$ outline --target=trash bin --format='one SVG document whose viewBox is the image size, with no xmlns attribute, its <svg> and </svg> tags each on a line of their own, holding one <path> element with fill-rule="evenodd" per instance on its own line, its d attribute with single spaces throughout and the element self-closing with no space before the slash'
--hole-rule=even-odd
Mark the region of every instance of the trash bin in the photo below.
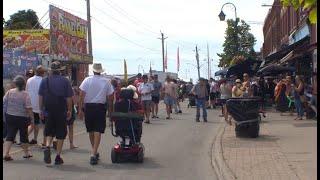
<svg viewBox="0 0 320 180">
<path fill-rule="evenodd" d="M 237 138 L 238 137 L 250 137 L 255 138 L 259 136 L 260 123 L 261 119 L 259 112 L 259 107 L 260 99 L 255 97 L 249 97 L 247 98 L 231 98 L 226 102 L 227 108 L 228 113 L 232 116 L 236 123 L 235 130 Z"/>
</svg>

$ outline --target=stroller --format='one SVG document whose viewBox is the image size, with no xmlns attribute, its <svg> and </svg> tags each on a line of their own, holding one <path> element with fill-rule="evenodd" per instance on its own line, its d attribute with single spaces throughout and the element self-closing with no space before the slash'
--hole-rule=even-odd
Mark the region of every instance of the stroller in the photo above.
<svg viewBox="0 0 320 180">
<path fill-rule="evenodd" d="M 265 113 L 259 110 L 259 106 L 260 98 L 251 97 L 249 98 L 231 98 L 226 102 L 228 113 L 233 117 L 236 122 L 235 132 L 237 137 L 243 137 L 248 136 L 254 138 L 258 137 L 259 136 L 259 132 L 261 119 L 260 113 Z"/>
<path fill-rule="evenodd" d="M 188 108 L 194 106 L 196 106 L 196 99 L 194 94 L 190 93 L 188 96 L 189 100 Z"/>
<path fill-rule="evenodd" d="M 122 162 L 122 160 L 132 160 L 137 162 L 142 163 L 144 158 L 144 145 L 140 142 L 142 133 L 142 126 L 143 116 L 135 112 L 137 111 L 136 107 L 140 105 L 133 100 L 133 91 L 128 89 L 120 91 L 120 96 L 121 100 L 115 103 L 115 112 L 111 113 L 111 132 L 114 137 L 121 136 L 121 141 L 114 145 L 111 152 L 111 157 L 112 163 Z"/>
</svg>

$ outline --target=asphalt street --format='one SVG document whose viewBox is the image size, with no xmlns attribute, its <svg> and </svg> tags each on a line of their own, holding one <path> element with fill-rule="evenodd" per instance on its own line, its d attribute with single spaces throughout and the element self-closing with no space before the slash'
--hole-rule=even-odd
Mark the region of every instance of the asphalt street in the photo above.
<svg viewBox="0 0 320 180">
<path fill-rule="evenodd" d="M 69 143 L 67 138 L 66 140 L 62 156 L 65 162 L 64 164 L 59 166 L 53 165 L 46 165 L 43 161 L 43 151 L 37 146 L 32 147 L 33 158 L 29 160 L 22 159 L 23 154 L 19 147 L 14 145 L 12 151 L 14 160 L 10 162 L 3 162 L 4 179 L 9 180 L 61 180 L 59 179 L 72 180 L 102 179 L 115 180 L 129 179 L 132 180 L 154 179 L 169 180 L 195 180 L 199 179 L 204 180 L 217 180 L 214 170 L 211 165 L 211 151 L 213 140 L 216 134 L 219 124 L 223 123 L 219 117 L 221 110 L 208 110 L 208 123 L 201 122 L 195 123 L 195 108 L 187 108 L 187 103 L 182 103 L 182 114 L 174 114 L 172 120 L 165 120 L 164 108 L 164 104 L 161 102 L 160 118 L 151 120 L 151 124 L 143 124 L 142 142 L 145 147 L 145 158 L 143 164 L 131 163 L 112 164 L 110 155 L 112 147 L 119 139 L 112 136 L 109 128 L 107 128 L 102 140 L 99 150 L 100 154 L 100 160 L 98 165 L 92 166 L 89 163 L 90 143 L 83 121 L 76 119 L 75 126 L 75 134 L 74 142 L 80 148 L 73 150 L 69 150 Z M 55 157 L 54 151 L 51 159 Z M 42 135 L 38 140 L 42 141 Z"/>
</svg>

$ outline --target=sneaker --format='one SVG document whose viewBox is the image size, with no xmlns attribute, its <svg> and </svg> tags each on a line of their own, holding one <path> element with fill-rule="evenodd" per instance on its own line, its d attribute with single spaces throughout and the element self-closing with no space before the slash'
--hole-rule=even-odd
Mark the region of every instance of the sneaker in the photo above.
<svg viewBox="0 0 320 180">
<path fill-rule="evenodd" d="M 204 122 L 208 122 L 207 119 L 204 119 Z"/>
<path fill-rule="evenodd" d="M 63 159 L 59 156 L 61 155 L 57 155 L 55 159 L 55 165 L 60 165 L 64 163 Z"/>
<path fill-rule="evenodd" d="M 196 122 L 200 122 L 200 121 L 197 117 Z"/>
<path fill-rule="evenodd" d="M 37 141 L 33 139 L 28 143 L 32 145 L 38 144 L 37 143 Z"/>
<path fill-rule="evenodd" d="M 181 109 L 180 111 L 179 109 L 178 113 L 182 113 Z"/>
<path fill-rule="evenodd" d="M 46 164 L 50 164 L 51 162 L 51 154 L 50 149 L 48 146 L 44 151 L 44 161 Z"/>
<path fill-rule="evenodd" d="M 96 155 L 97 160 L 100 160 L 100 154 L 98 152 Z"/>
<path fill-rule="evenodd" d="M 91 156 L 90 159 L 90 163 L 91 165 L 95 165 L 98 164 L 98 160 L 96 156 Z"/>
</svg>

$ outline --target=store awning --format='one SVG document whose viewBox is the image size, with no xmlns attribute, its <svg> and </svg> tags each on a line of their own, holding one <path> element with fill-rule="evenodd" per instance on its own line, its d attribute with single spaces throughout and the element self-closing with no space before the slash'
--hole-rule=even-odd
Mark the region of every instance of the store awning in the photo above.
<svg viewBox="0 0 320 180">
<path fill-rule="evenodd" d="M 276 75 L 288 72 L 294 72 L 295 70 L 295 68 L 291 67 L 287 67 L 275 64 L 271 64 L 261 69 L 257 72 L 257 75 L 262 76 L 276 76 Z"/>
<path fill-rule="evenodd" d="M 280 64 L 284 64 L 286 62 L 292 57 L 293 57 L 293 51 L 290 51 L 289 53 L 280 60 Z"/>
<path fill-rule="evenodd" d="M 229 68 L 226 68 L 215 72 L 215 76 L 226 76 L 228 69 Z"/>
<path fill-rule="evenodd" d="M 230 67 L 229 68 L 227 72 L 227 77 L 230 77 L 232 75 L 238 76 L 239 77 L 243 75 L 244 73 L 248 73 L 251 76 L 255 74 L 259 67 L 262 62 L 263 61 L 258 61 L 254 59 L 250 59 L 250 58 L 238 64 L 234 65 Z"/>
<path fill-rule="evenodd" d="M 310 36 L 307 36 L 298 41 L 288 46 L 287 46 L 279 51 L 276 52 L 266 57 L 265 58 L 266 63 L 270 62 L 274 60 L 279 60 L 283 58 L 285 56 L 290 52 L 298 47 L 310 42 Z"/>
</svg>

